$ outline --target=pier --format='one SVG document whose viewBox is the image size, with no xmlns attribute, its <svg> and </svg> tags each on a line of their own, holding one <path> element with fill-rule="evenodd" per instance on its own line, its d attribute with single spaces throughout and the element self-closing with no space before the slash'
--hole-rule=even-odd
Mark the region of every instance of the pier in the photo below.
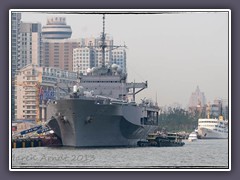
<svg viewBox="0 0 240 180">
<path fill-rule="evenodd" d="M 47 147 L 62 146 L 62 142 L 60 138 L 59 138 L 53 134 L 54 135 L 47 135 L 36 137 L 20 138 L 16 138 L 12 140 L 12 148 L 22 148 L 39 147 Z"/>
</svg>

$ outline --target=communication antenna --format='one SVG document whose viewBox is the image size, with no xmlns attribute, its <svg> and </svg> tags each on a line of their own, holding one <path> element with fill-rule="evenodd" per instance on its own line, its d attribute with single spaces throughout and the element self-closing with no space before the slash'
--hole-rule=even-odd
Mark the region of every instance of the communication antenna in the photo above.
<svg viewBox="0 0 240 180">
<path fill-rule="evenodd" d="M 115 49 L 121 47 L 127 48 L 126 44 L 125 46 L 125 41 L 123 46 L 119 45 L 120 46 L 111 45 L 107 45 L 106 42 L 105 26 L 105 14 L 103 14 L 103 29 L 101 37 L 101 42 L 100 46 L 102 53 L 102 67 L 105 67 L 105 57 L 106 47 L 111 47 L 111 49 Z"/>
<path fill-rule="evenodd" d="M 155 102 L 156 100 L 155 105 L 157 106 L 158 105 L 157 96 L 157 91 L 156 94 L 156 98 Z"/>
<path fill-rule="evenodd" d="M 103 14 L 103 30 L 101 38 L 102 44 L 100 46 L 102 50 L 102 67 L 106 66 L 105 65 L 105 50 L 106 46 L 105 41 L 106 36 L 105 35 L 105 14 Z"/>
<path fill-rule="evenodd" d="M 77 83 L 79 86 L 80 82 L 80 67 L 78 63 L 77 65 L 78 68 L 77 73 Z"/>
</svg>

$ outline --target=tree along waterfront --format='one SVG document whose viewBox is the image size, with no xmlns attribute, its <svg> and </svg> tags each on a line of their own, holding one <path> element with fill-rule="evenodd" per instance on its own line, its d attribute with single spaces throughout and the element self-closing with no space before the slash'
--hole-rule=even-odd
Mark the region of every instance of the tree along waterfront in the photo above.
<svg viewBox="0 0 240 180">
<path fill-rule="evenodd" d="M 196 114 L 189 113 L 189 112 L 183 109 L 179 108 L 173 108 L 169 107 L 167 111 L 162 112 L 159 116 L 159 124 L 160 128 L 170 132 L 177 132 L 184 131 L 189 133 L 196 129 L 198 125 L 198 119 L 200 118 L 201 114 L 196 113 Z"/>
</svg>

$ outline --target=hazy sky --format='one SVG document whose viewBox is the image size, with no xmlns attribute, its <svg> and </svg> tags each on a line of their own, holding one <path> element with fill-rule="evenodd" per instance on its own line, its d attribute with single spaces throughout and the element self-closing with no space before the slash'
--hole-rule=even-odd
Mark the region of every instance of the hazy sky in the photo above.
<svg viewBox="0 0 240 180">
<path fill-rule="evenodd" d="M 127 53 L 127 61 L 128 81 L 142 82 L 148 79 L 148 88 L 137 95 L 138 99 L 148 97 L 155 100 L 157 95 L 158 102 L 161 106 L 175 103 L 179 103 L 185 106 L 188 104 L 191 93 L 199 86 L 201 91 L 205 93 L 207 100 L 212 102 L 215 98 L 219 98 L 227 99 L 228 95 L 228 12 L 190 12 L 186 13 L 160 14 L 106 14 L 106 33 L 113 37 L 116 46 L 126 44 L 128 48 Z M 102 15 L 98 14 L 68 14 L 60 15 L 56 15 L 66 17 L 67 24 L 71 26 L 73 32 L 72 38 L 98 37 L 102 31 Z M 22 21 L 27 22 L 40 22 L 45 26 L 47 17 L 55 16 L 50 14 L 24 12 L 22 15 Z"/>
</svg>

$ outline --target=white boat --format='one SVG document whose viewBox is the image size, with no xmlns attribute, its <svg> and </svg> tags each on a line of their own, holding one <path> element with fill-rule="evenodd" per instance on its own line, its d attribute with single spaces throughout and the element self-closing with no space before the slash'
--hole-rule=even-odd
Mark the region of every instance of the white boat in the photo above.
<svg viewBox="0 0 240 180">
<path fill-rule="evenodd" d="M 194 131 L 190 133 L 188 139 L 188 141 L 192 142 L 197 140 L 198 138 L 197 137 L 197 133 L 198 132 Z"/>
<path fill-rule="evenodd" d="M 199 119 L 198 122 L 198 134 L 201 139 L 227 139 L 228 137 L 228 120 L 224 120 L 221 115 L 219 118 L 219 119 L 208 118 L 204 119 Z"/>
</svg>

